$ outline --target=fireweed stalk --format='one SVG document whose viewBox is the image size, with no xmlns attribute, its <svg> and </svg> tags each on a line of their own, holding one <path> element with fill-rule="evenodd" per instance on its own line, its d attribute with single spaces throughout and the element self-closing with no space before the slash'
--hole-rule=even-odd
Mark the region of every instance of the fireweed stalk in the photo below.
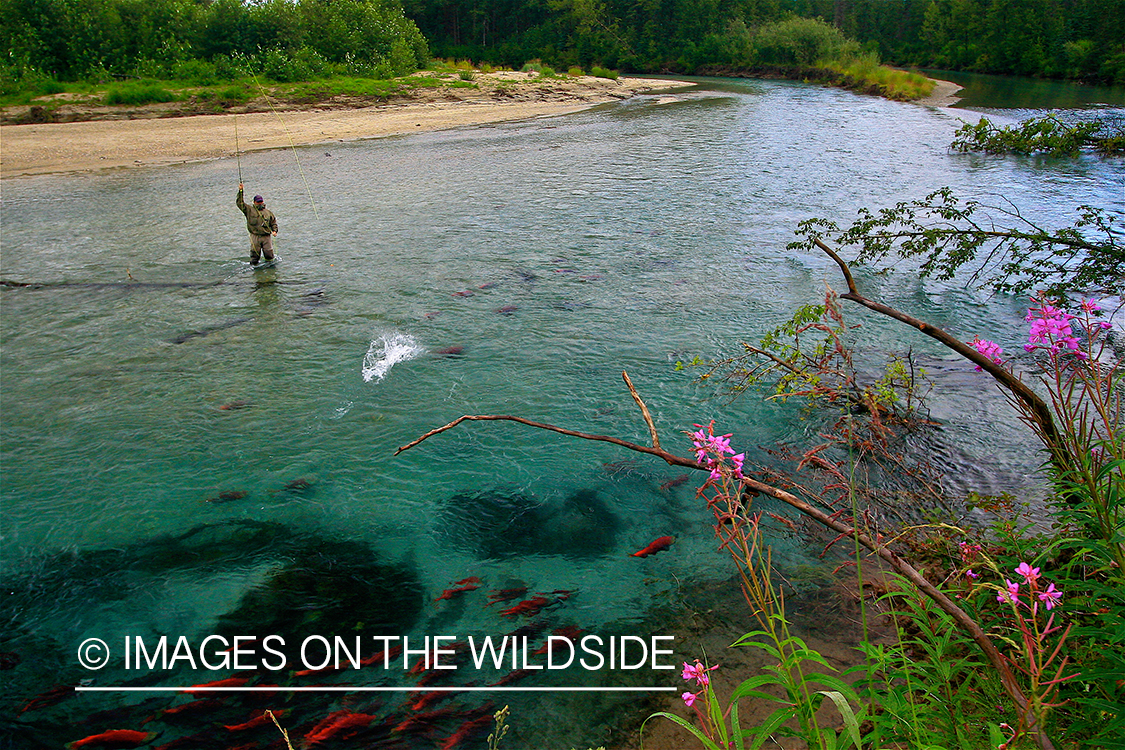
<svg viewBox="0 0 1125 750">
<path fill-rule="evenodd" d="M 690 432 L 697 461 L 710 472 L 706 481 L 697 493 L 713 512 L 720 549 L 726 549 L 736 563 L 744 594 L 761 629 L 746 634 L 731 645 L 760 648 L 777 663 L 766 668 L 766 673 L 746 680 L 733 691 L 728 708 L 724 712 L 717 700 L 708 672 L 714 669 L 685 663 L 682 676 L 702 689 L 696 692 L 686 691 L 680 696 L 697 714 L 702 730 L 667 712 L 652 714 L 670 719 L 692 733 L 707 749 L 732 747 L 741 750 L 748 738 L 750 750 L 755 750 L 776 735 L 798 736 L 811 748 L 843 750 L 853 744 L 860 746 L 859 719 L 851 706 L 860 704 L 854 690 L 835 675 L 811 671 L 819 666 L 832 669 L 826 660 L 790 632 L 784 612 L 784 595 L 772 586 L 770 550 L 762 541 L 761 513 L 748 513 L 749 496 L 743 495 L 743 454 L 736 454 L 730 444 L 730 435 L 714 435 L 714 422 Z M 743 731 L 738 720 L 738 700 L 749 697 L 780 704 L 761 725 Z M 827 697 L 842 715 L 845 727 L 841 732 L 818 724 L 817 711 Z M 781 689 L 783 698 L 761 689 L 768 686 Z M 797 729 L 786 726 L 795 721 Z M 792 523 L 776 516 L 783 524 Z"/>
<path fill-rule="evenodd" d="M 1025 320 L 1030 324 L 1023 349 L 1035 357 L 1042 374 L 1038 377 L 1047 392 L 1058 430 L 1053 442 L 1067 453 L 1066 463 L 1053 462 L 1053 476 L 1060 501 L 1059 508 L 1061 519 L 1078 524 L 1093 533 L 1105 558 L 1102 562 L 1119 581 L 1125 573 L 1125 545 L 1123 538 L 1125 505 L 1122 501 L 1122 475 L 1125 464 L 1125 443 L 1121 431 L 1125 408 L 1122 402 L 1121 362 L 1109 346 L 1107 334 L 1111 323 L 1098 319 L 1101 309 L 1093 300 L 1082 300 L 1078 313 L 1069 313 L 1041 295 L 1034 298 Z M 969 345 L 1012 373 L 1012 360 L 1005 364 L 1001 358 L 1003 351 L 995 342 L 975 338 Z M 1024 418 L 1045 444 L 1049 444 L 1039 422 L 1023 409 Z"/>
<path fill-rule="evenodd" d="M 1048 713 L 1062 703 L 1055 700 L 1061 683 L 1079 677 L 1078 673 L 1064 675 L 1069 658 L 1059 656 L 1074 623 L 1063 626 L 1054 624 L 1063 593 L 1054 583 L 1045 580 L 1040 568 L 1022 561 L 1014 571 L 1016 581 L 1004 576 L 1002 585 L 980 582 L 981 575 L 966 567 L 964 574 L 973 591 L 990 589 L 996 591 L 995 600 L 1009 610 L 1009 622 L 1014 625 L 1015 637 L 1005 639 L 1015 654 L 1005 657 L 1012 668 L 1023 674 L 1028 681 L 1028 696 L 1029 706 L 1038 726 L 1045 726 Z M 985 558 L 981 546 L 962 542 L 960 546 L 962 563 L 966 566 L 978 561 L 995 570 L 991 561 Z M 1027 727 L 1022 725 L 1012 730 L 1012 736 L 1000 749 L 1010 747 L 1014 741 L 1026 733 Z M 1057 634 L 1053 647 L 1049 641 Z M 1052 674 L 1050 670 L 1057 660 L 1057 665 Z"/>
<path fill-rule="evenodd" d="M 710 686 L 711 682 L 709 672 L 717 669 L 718 665 L 705 668 L 697 658 L 693 665 L 684 661 L 684 667 L 681 677 L 688 682 L 694 681 L 699 690 L 695 692 L 685 691 L 680 695 L 686 706 L 693 708 L 700 723 L 704 727 L 704 731 L 709 738 L 716 739 L 716 730 L 714 712 L 720 710 L 713 690 Z M 699 705 L 702 695 L 703 710 Z"/>
</svg>

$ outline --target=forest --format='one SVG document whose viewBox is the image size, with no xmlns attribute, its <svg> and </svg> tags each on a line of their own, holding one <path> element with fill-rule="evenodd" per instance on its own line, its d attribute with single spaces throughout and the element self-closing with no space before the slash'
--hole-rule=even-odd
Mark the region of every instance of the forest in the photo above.
<svg viewBox="0 0 1125 750">
<path fill-rule="evenodd" d="M 888 64 L 1003 74 L 1125 82 L 1125 43 L 1119 31 L 1125 27 L 1125 4 L 1111 0 L 733 0 L 640 0 L 406 0 L 405 7 L 438 55 L 467 57 L 510 65 L 525 58 L 540 56 L 557 64 L 600 64 L 628 71 L 697 73 L 720 67 L 739 69 L 790 64 L 803 47 L 785 47 L 759 37 L 762 27 L 793 17 L 823 20 Z"/>
<path fill-rule="evenodd" d="M 533 59 L 560 69 L 598 66 L 634 73 L 721 74 L 783 73 L 829 60 L 862 58 L 891 65 L 1116 83 L 1125 82 L 1125 3 L 1115 0 L 672 0 L 249 0 L 5 0 L 0 6 L 0 31 L 5 53 L 0 72 L 5 88 L 31 81 L 107 81 L 126 78 L 230 80 L 251 71 L 278 81 L 303 80 L 328 75 L 399 76 L 425 66 L 431 57 L 471 60 L 475 63 L 518 68 Z"/>
</svg>

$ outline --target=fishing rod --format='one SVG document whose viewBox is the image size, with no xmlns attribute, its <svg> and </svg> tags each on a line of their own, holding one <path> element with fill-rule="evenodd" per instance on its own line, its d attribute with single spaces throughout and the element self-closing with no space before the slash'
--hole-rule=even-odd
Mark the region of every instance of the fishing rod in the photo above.
<svg viewBox="0 0 1125 750">
<path fill-rule="evenodd" d="M 255 75 L 251 72 L 251 76 L 269 105 L 271 110 L 278 119 L 286 133 L 289 140 L 291 149 L 301 177 L 306 189 L 315 216 L 319 221 L 319 215 L 311 191 L 309 184 L 306 178 L 302 167 L 290 132 L 288 128 L 280 114 L 274 106 L 271 98 L 266 91 Z"/>
<path fill-rule="evenodd" d="M 236 158 L 238 166 L 239 183 L 242 184 L 243 180 L 241 168 L 240 153 L 237 123 L 237 114 L 234 114 L 234 125 L 236 144 Z"/>
</svg>

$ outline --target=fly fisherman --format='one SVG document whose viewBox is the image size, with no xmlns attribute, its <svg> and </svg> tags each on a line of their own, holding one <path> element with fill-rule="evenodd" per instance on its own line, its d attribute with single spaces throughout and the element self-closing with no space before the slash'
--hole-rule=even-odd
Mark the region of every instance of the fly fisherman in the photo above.
<svg viewBox="0 0 1125 750">
<path fill-rule="evenodd" d="M 261 255 L 269 262 L 275 259 L 272 244 L 272 236 L 276 236 L 278 229 L 276 217 L 271 211 L 265 208 L 264 199 L 260 194 L 254 197 L 252 205 L 248 205 L 244 202 L 243 195 L 244 185 L 240 182 L 236 199 L 236 206 L 245 214 L 247 221 L 247 228 L 251 236 L 250 265 L 258 265 Z"/>
</svg>

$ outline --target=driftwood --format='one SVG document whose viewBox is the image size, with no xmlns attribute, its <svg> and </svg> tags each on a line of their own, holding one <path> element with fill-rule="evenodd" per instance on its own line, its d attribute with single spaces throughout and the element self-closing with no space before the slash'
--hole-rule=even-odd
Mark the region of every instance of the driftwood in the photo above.
<svg viewBox="0 0 1125 750">
<path fill-rule="evenodd" d="M 835 532 L 855 539 L 915 585 L 955 621 L 960 628 L 977 644 L 1000 677 L 1002 685 L 1015 704 L 1023 725 L 1033 734 L 1042 750 L 1053 750 L 1054 746 L 1046 734 L 1037 728 L 1037 718 L 1009 665 L 980 625 L 952 600 L 931 583 L 915 568 L 885 545 L 834 516 L 827 514 L 787 491 L 744 476 L 741 483 L 748 489 L 768 496 L 787 504 Z M 634 451 L 658 457 L 671 465 L 704 471 L 711 469 L 692 459 L 670 453 L 660 448 L 656 430 L 648 410 L 624 371 L 623 378 L 640 408 L 653 439 L 651 447 L 609 436 L 586 433 L 509 415 L 464 415 L 445 425 L 430 431 L 396 450 L 395 455 L 412 448 L 429 438 L 469 421 L 508 421 L 581 439 L 606 442 Z M 850 288 L 855 287 L 845 266 Z"/>
</svg>

